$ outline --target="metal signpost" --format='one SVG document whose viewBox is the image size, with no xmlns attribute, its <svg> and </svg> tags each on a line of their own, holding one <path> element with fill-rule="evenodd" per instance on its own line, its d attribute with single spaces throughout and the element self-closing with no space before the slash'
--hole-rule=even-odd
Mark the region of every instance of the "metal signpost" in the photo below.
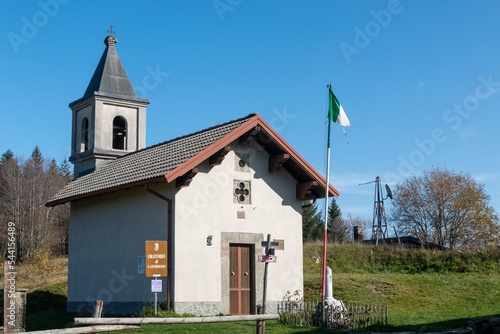
<svg viewBox="0 0 500 334">
<path fill-rule="evenodd" d="M 275 253 L 275 249 L 271 247 L 279 247 L 279 242 L 271 242 L 271 236 L 269 233 L 267 236 L 267 241 L 262 241 L 261 245 L 265 248 L 264 255 L 258 255 L 258 261 L 265 263 L 264 271 L 263 294 L 262 306 L 260 308 L 258 307 L 257 313 L 262 314 L 266 314 L 266 305 L 267 285 L 267 281 L 268 263 L 275 263 L 277 259 Z M 257 321 L 257 327 L 256 334 L 265 334 L 265 321 Z"/>
<path fill-rule="evenodd" d="M 155 277 L 151 282 L 151 290 L 155 295 L 155 315 L 157 315 L 157 294 L 162 292 L 162 280 L 155 276 Z"/>
<path fill-rule="evenodd" d="M 261 245 L 266 248 L 263 256 L 259 256 L 259 262 L 265 262 L 264 272 L 263 293 L 263 298 L 262 313 L 265 314 L 266 310 L 266 303 L 267 285 L 267 281 L 268 263 L 276 263 L 275 249 L 271 247 L 278 247 L 280 242 L 271 242 L 271 236 L 269 233 L 267 236 L 267 241 L 262 241 Z"/>
<path fill-rule="evenodd" d="M 153 280 L 151 282 L 151 290 L 155 295 L 155 315 L 157 315 L 157 293 L 162 291 L 162 282 L 161 277 L 167 277 L 167 241 L 146 241 L 145 246 L 146 253 L 145 258 L 145 273 L 146 277 L 153 277 Z"/>
</svg>

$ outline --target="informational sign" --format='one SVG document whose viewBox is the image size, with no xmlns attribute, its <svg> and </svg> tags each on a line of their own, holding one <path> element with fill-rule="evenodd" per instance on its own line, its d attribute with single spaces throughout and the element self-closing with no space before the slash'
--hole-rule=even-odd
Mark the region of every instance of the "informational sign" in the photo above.
<svg viewBox="0 0 500 334">
<path fill-rule="evenodd" d="M 261 243 L 262 247 L 278 247 L 280 246 L 280 242 L 278 241 L 272 241 L 268 242 L 266 241 L 262 241 Z"/>
<path fill-rule="evenodd" d="M 138 256 L 138 274 L 145 274 L 145 257 L 143 254 L 142 256 Z"/>
<path fill-rule="evenodd" d="M 151 282 L 151 292 L 156 293 L 161 293 L 162 291 L 162 280 L 160 279 L 153 279 Z"/>
<path fill-rule="evenodd" d="M 146 257 L 145 261 L 146 267 L 145 274 L 146 272 L 146 277 L 158 277 L 167 276 L 167 241 L 146 241 Z"/>
<path fill-rule="evenodd" d="M 277 259 L 278 258 L 274 255 L 259 255 L 258 258 L 259 262 L 271 263 L 275 263 Z"/>
</svg>

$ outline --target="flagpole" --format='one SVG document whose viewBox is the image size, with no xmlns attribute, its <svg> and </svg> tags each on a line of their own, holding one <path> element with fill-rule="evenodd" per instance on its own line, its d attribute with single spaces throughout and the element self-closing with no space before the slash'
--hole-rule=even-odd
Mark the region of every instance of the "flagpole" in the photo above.
<svg viewBox="0 0 500 334">
<path fill-rule="evenodd" d="M 327 146 L 327 154 L 326 175 L 325 198 L 324 220 L 323 247 L 323 253 L 322 276 L 322 289 L 321 293 L 322 301 L 322 327 L 325 327 L 326 322 L 325 315 L 326 288 L 326 269 L 327 247 L 327 233 L 328 215 L 329 217 L 328 208 L 329 186 L 330 164 L 330 133 L 331 121 L 329 116 L 328 118 Z M 331 89 L 332 85 L 330 84 L 326 86 Z"/>
</svg>

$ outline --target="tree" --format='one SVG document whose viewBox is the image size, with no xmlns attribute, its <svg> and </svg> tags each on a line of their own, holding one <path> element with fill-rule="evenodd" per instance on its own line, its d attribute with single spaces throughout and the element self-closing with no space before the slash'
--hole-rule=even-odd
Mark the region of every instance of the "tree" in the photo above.
<svg viewBox="0 0 500 334">
<path fill-rule="evenodd" d="M 5 162 L 13 158 L 14 156 L 13 152 L 9 149 L 7 151 L 2 154 L 0 161 L 0 165 Z"/>
<path fill-rule="evenodd" d="M 3 154 L 0 166 L 0 227 L 5 231 L 9 221 L 15 223 L 17 252 L 19 258 L 28 259 L 34 255 L 37 250 L 49 249 L 58 250 L 61 254 L 67 250 L 67 242 L 69 215 L 69 205 L 62 205 L 55 208 L 47 208 L 44 204 L 51 196 L 70 181 L 69 177 L 60 175 L 58 167 L 54 159 L 47 162 L 37 145 L 28 161 L 14 156 L 10 150 Z M 5 235 L 0 234 L 0 252 L 5 253 Z"/>
<path fill-rule="evenodd" d="M 72 176 L 71 170 L 71 166 L 67 159 L 65 158 L 62 163 L 58 166 L 58 172 L 61 177 L 66 178 L 67 178 L 68 181 L 70 181 Z"/>
<path fill-rule="evenodd" d="M 16 246 L 19 246 L 19 229 L 17 228 L 17 224 L 21 219 L 25 201 L 23 193 L 22 171 L 20 167 L 20 161 L 16 158 L 11 156 L 10 158 L 3 160 L 0 166 L 0 217 L 1 219 L 0 224 L 2 231 L 7 231 L 8 222 L 16 222 Z M 6 254 L 7 248 L 7 233 L 0 233 L 0 247 L 2 254 Z"/>
<path fill-rule="evenodd" d="M 321 217 L 321 212 L 318 212 L 317 207 L 314 203 L 303 202 L 302 218 L 303 234 L 303 241 L 314 241 L 321 240 L 323 236 L 323 232 L 324 228 L 323 221 Z"/>
<path fill-rule="evenodd" d="M 329 240 L 330 240 L 336 243 L 345 243 L 350 241 L 350 229 L 348 225 L 343 219 L 341 211 L 337 203 L 335 198 L 333 198 L 328 209 L 328 224 Z"/>
<path fill-rule="evenodd" d="M 372 224 L 372 220 L 367 218 L 363 218 L 359 216 L 354 217 L 350 214 L 348 214 L 347 218 L 344 219 L 344 223 L 349 230 L 349 238 L 354 241 L 354 227 L 358 227 L 358 237 L 358 241 L 363 241 L 365 235 L 371 235 Z"/>
<path fill-rule="evenodd" d="M 463 173 L 456 173 L 443 169 L 436 168 L 423 172 L 422 176 L 411 176 L 395 187 L 393 205 L 390 216 L 391 220 L 395 222 L 400 233 L 411 235 L 454 249 L 465 247 L 475 247 L 488 245 L 498 241 L 500 236 L 500 228 L 498 224 L 498 216 L 494 210 L 489 204 L 490 196 L 485 192 L 484 185 L 477 183 L 470 175 Z"/>
</svg>

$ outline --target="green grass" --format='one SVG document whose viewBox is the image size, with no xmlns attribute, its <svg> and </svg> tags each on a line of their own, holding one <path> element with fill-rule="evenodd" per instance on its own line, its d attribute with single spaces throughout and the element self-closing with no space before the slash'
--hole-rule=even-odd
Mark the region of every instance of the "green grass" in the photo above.
<svg viewBox="0 0 500 334">
<path fill-rule="evenodd" d="M 389 324 L 393 330 L 402 331 L 416 331 L 443 330 L 464 327 L 470 318 L 496 315 L 500 314 L 500 276 L 488 276 L 472 274 L 334 274 L 334 294 L 339 299 L 356 303 L 377 303 L 389 305 Z"/>
<path fill-rule="evenodd" d="M 157 325 L 142 325 L 139 330 L 124 331 L 123 333 L 187 333 L 208 333 L 213 334 L 217 333 L 240 334 L 255 333 L 256 329 L 256 322 L 235 322 L 233 323 L 216 323 L 194 324 Z M 266 333 L 279 334 L 304 333 L 319 334 L 332 333 L 329 330 L 317 328 L 296 328 L 282 325 L 277 321 L 266 321 Z"/>
<path fill-rule="evenodd" d="M 333 272 L 333 293 L 335 298 L 352 303 L 385 304 L 389 306 L 389 326 L 377 330 L 406 331 L 430 331 L 447 330 L 464 327 L 471 318 L 496 316 L 500 316 L 500 250 L 485 250 L 481 253 L 476 251 L 463 254 L 452 252 L 413 250 L 400 248 L 364 246 L 366 245 L 328 245 L 327 263 Z M 304 295 L 306 300 L 316 300 L 320 298 L 321 284 L 321 260 L 322 245 L 316 244 L 305 244 L 304 249 Z"/>
<path fill-rule="evenodd" d="M 328 245 L 328 264 L 333 270 L 333 289 L 335 298 L 351 303 L 386 304 L 389 308 L 389 326 L 369 328 L 368 331 L 413 331 L 420 332 L 443 331 L 464 327 L 469 319 L 481 317 L 500 316 L 500 250 L 467 253 L 410 251 L 402 249 L 356 245 Z M 27 311 L 27 331 L 62 328 L 72 325 L 74 315 L 66 314 L 67 283 L 61 280 L 29 291 Z M 125 333 L 255 333 L 255 322 L 236 323 L 185 324 L 165 325 L 143 325 L 139 330 L 123 332 Z M 304 295 L 306 300 L 316 300 L 320 299 L 321 269 L 321 260 L 322 248 L 320 244 L 305 244 L 304 249 Z M 296 328 L 282 325 L 277 321 L 266 321 L 266 329 L 267 333 L 329 333 L 318 328 Z"/>
<path fill-rule="evenodd" d="M 27 298 L 26 330 L 30 331 L 71 327 L 73 323 L 74 315 L 68 314 L 66 313 L 67 291 L 67 281 L 63 281 L 54 284 L 42 286 L 41 288 L 28 293 Z"/>
</svg>

